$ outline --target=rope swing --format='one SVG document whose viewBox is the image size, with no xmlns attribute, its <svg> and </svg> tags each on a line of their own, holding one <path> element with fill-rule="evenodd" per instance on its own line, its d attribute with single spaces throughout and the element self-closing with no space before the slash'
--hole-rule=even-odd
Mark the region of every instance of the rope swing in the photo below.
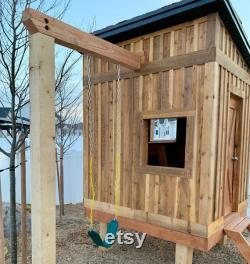
<svg viewBox="0 0 250 264">
<path fill-rule="evenodd" d="M 88 92 L 88 125 L 89 147 L 89 169 L 90 191 L 91 195 L 90 212 L 90 217 L 89 215 L 90 223 L 90 230 L 88 231 L 88 235 L 92 240 L 97 247 L 111 248 L 112 244 L 107 243 L 94 228 L 93 223 L 94 221 L 93 212 L 95 197 L 96 196 L 95 191 L 93 180 L 93 170 L 94 148 L 94 126 L 93 95 L 93 87 L 91 75 L 92 62 L 93 60 L 91 55 L 87 55 L 87 74 L 88 86 L 87 84 Z M 110 221 L 107 225 L 107 229 L 106 234 L 112 234 L 116 239 L 119 226 L 118 220 L 117 219 L 119 214 L 120 192 L 120 172 L 121 168 L 120 164 L 121 160 L 120 158 L 121 138 L 121 94 L 120 79 L 121 81 L 120 72 L 120 65 L 117 65 L 117 74 L 116 97 L 117 120 L 116 129 L 116 143 L 115 166 L 115 182 L 114 186 L 115 202 L 115 218 Z"/>
</svg>

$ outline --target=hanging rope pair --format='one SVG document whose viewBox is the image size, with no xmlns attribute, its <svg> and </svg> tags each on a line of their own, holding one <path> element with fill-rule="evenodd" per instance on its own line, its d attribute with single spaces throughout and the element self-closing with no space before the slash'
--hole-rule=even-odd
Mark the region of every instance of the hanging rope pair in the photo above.
<svg viewBox="0 0 250 264">
<path fill-rule="evenodd" d="M 109 248 L 113 245 L 107 243 L 93 227 L 93 212 L 95 197 L 96 196 L 95 191 L 93 180 L 93 171 L 94 149 L 94 122 L 93 99 L 93 88 L 91 71 L 92 67 L 92 57 L 88 55 L 86 59 L 87 59 L 87 63 L 88 99 L 88 124 L 89 146 L 89 170 L 90 190 L 91 194 L 90 215 L 90 229 L 88 233 L 89 236 L 93 241 L 97 247 Z M 117 78 L 116 95 L 117 117 L 116 134 L 117 140 L 116 144 L 115 165 L 115 182 L 114 186 L 115 202 L 115 218 L 110 221 L 107 225 L 107 229 L 106 234 L 113 234 L 116 238 L 119 226 L 117 218 L 119 214 L 120 185 L 120 169 L 121 171 L 120 163 L 121 129 L 120 131 L 121 123 L 121 90 L 120 83 L 121 78 L 120 73 L 120 65 L 117 65 Z"/>
</svg>

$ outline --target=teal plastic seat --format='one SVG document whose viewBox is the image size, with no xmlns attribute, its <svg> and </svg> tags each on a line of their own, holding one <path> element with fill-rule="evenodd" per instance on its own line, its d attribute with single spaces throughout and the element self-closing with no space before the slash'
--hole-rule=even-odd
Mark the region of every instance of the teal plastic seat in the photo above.
<svg viewBox="0 0 250 264">
<path fill-rule="evenodd" d="M 92 240 L 97 247 L 101 247 L 108 248 L 112 247 L 112 244 L 107 243 L 104 238 L 103 241 L 99 233 L 95 230 L 90 230 L 89 232 L 88 230 L 88 235 Z M 112 219 L 107 225 L 107 229 L 106 234 L 113 234 L 116 239 L 117 235 L 117 234 L 119 226 L 118 221 L 116 219 Z"/>
</svg>

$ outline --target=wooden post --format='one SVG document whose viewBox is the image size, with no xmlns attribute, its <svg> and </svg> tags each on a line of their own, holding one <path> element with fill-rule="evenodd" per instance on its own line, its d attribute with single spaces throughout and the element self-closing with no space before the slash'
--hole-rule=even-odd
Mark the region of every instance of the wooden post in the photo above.
<svg viewBox="0 0 250 264">
<path fill-rule="evenodd" d="M 30 36 L 30 94 L 31 116 L 31 178 L 32 210 L 32 263 L 37 264 L 56 264 L 56 199 L 55 191 L 56 187 L 55 178 L 55 125 L 55 77 L 54 38 L 37 33 Z"/>
<path fill-rule="evenodd" d="M 63 147 L 61 143 L 60 148 L 60 185 L 61 201 L 61 205 L 62 215 L 64 215 L 64 175 L 63 158 Z"/>
<path fill-rule="evenodd" d="M 176 244 L 176 251 L 175 260 L 175 264 L 192 264 L 193 253 L 193 249 L 186 246 L 180 244 Z"/>
<path fill-rule="evenodd" d="M 22 264 L 27 264 L 27 217 L 26 198 L 26 162 L 25 143 L 25 135 L 21 134 L 20 138 L 23 140 L 23 143 L 21 147 L 21 194 L 21 246 L 22 260 Z"/>
<path fill-rule="evenodd" d="M 226 235 L 224 235 L 222 239 L 221 239 L 219 244 L 223 246 L 226 246 L 228 243 L 228 236 Z"/>
<path fill-rule="evenodd" d="M 0 263 L 5 264 L 5 253 L 4 255 L 5 250 L 4 233 L 3 216 L 3 211 L 2 200 L 1 183 L 1 174 L 0 176 Z"/>
</svg>

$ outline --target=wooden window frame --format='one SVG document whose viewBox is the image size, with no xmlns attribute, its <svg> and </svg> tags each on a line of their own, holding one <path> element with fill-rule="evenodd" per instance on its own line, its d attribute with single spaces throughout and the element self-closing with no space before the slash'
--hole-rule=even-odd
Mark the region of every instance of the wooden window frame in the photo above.
<svg viewBox="0 0 250 264">
<path fill-rule="evenodd" d="M 195 109 L 189 110 L 171 110 L 163 112 L 151 112 L 153 111 L 146 112 L 142 112 L 141 117 L 140 149 L 139 165 L 135 168 L 138 173 L 144 174 L 161 175 L 186 178 L 192 178 L 193 166 L 194 149 L 194 145 L 195 129 L 194 131 L 195 123 Z M 187 118 L 186 132 L 185 159 L 185 168 L 171 167 L 157 166 L 147 165 L 148 151 L 148 132 L 149 127 L 147 122 L 152 119 L 167 118 L 180 118 L 183 117 Z"/>
</svg>

